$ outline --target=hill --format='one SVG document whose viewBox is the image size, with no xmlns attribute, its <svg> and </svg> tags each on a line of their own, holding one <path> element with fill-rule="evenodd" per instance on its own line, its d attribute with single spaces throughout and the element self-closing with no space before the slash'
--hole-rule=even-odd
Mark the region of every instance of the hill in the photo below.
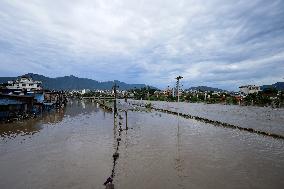
<svg viewBox="0 0 284 189">
<path fill-rule="evenodd" d="M 191 88 L 187 89 L 188 91 L 192 90 L 193 92 L 193 90 L 200 91 L 215 91 L 220 92 L 227 91 L 222 89 L 210 87 L 204 86 L 198 86 L 196 87 L 189 87 Z"/>
<path fill-rule="evenodd" d="M 30 73 L 27 74 L 25 74 L 25 76 L 29 76 L 35 80 L 42 81 L 42 84 L 44 89 L 57 90 L 74 90 L 89 89 L 93 90 L 97 89 L 104 90 L 112 89 L 114 82 L 118 85 L 120 90 L 126 90 L 136 88 L 142 88 L 147 86 L 144 84 L 129 84 L 115 80 L 116 81 L 109 81 L 101 82 L 94 80 L 86 78 L 80 78 L 72 75 L 70 76 L 59 77 L 53 78 L 46 77 L 42 75 Z M 5 83 L 10 80 L 15 80 L 19 77 L 0 77 L 0 83 Z"/>
<path fill-rule="evenodd" d="M 261 90 L 269 88 L 274 88 L 278 90 L 279 91 L 284 91 L 284 82 L 276 82 L 275 84 L 269 85 L 264 85 L 260 87 L 261 89 Z"/>
</svg>

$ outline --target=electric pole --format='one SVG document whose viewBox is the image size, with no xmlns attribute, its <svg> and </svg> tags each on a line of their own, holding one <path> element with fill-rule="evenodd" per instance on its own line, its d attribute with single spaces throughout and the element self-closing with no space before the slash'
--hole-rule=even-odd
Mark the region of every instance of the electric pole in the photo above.
<svg viewBox="0 0 284 189">
<path fill-rule="evenodd" d="M 176 77 L 178 78 L 174 78 L 177 80 L 176 85 L 177 90 L 178 104 L 179 102 L 179 95 L 180 85 L 179 87 L 180 83 L 180 79 L 184 78 L 181 76 Z"/>
<path fill-rule="evenodd" d="M 118 84 L 117 86 L 115 82 L 113 87 L 114 93 L 114 113 L 116 116 L 117 112 L 117 105 L 116 101 L 117 97 L 117 92 Z"/>
</svg>

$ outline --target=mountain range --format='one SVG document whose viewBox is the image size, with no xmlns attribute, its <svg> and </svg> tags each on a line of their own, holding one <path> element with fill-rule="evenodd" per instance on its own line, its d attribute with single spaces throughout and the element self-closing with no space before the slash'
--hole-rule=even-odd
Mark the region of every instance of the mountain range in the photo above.
<svg viewBox="0 0 284 189">
<path fill-rule="evenodd" d="M 113 81 L 109 81 L 101 82 L 95 80 L 84 78 L 80 78 L 72 75 L 68 76 L 61 77 L 51 78 L 41 75 L 32 73 L 30 73 L 23 75 L 30 77 L 34 80 L 41 81 L 44 89 L 57 90 L 77 90 L 88 89 L 93 90 L 97 89 L 102 90 L 111 90 L 115 82 L 118 85 L 120 90 L 126 90 L 136 88 L 140 88 L 147 87 L 147 85 L 143 84 L 128 84 L 117 80 Z M 0 83 L 7 83 L 7 81 L 15 80 L 21 76 L 17 77 L 0 77 Z M 151 86 L 150 86 L 152 88 L 156 88 Z"/>
<path fill-rule="evenodd" d="M 204 86 L 198 86 L 196 87 L 191 87 L 188 89 L 187 89 L 188 91 L 192 90 L 201 91 L 214 91 L 221 92 L 225 92 L 227 91 L 222 89 L 210 87 Z M 261 91 L 262 90 L 270 88 L 274 88 L 279 91 L 284 91 L 284 82 L 276 82 L 276 83 L 269 85 L 264 85 L 260 86 Z"/>
<path fill-rule="evenodd" d="M 72 75 L 68 76 L 52 78 L 37 74 L 31 73 L 29 73 L 24 75 L 30 77 L 35 80 L 42 81 L 42 84 L 44 89 L 56 90 L 76 90 L 89 89 L 93 90 L 97 89 L 102 90 L 111 90 L 115 82 L 118 85 L 120 90 L 126 90 L 130 89 L 147 87 L 147 85 L 143 84 L 129 84 L 117 80 L 113 81 L 109 81 L 101 82 L 94 80 L 86 78 L 80 78 Z M 185 90 L 213 91 L 217 91 L 220 92 L 227 91 L 222 89 L 204 86 L 199 86 L 195 87 L 191 87 Z M 266 85 L 260 86 L 261 90 L 268 88 L 275 88 L 275 89 L 284 91 L 284 82 L 277 82 L 277 83 L 270 85 Z M 0 77 L 0 84 L 3 83 L 7 83 L 7 81 L 15 80 L 21 76 L 17 76 L 19 77 Z M 149 86 L 150 88 L 157 89 L 157 88 Z"/>
</svg>

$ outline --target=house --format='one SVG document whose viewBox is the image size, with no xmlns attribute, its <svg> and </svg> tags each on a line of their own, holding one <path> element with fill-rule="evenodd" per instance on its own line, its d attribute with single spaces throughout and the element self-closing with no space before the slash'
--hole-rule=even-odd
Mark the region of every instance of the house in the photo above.
<svg viewBox="0 0 284 189">
<path fill-rule="evenodd" d="M 83 95 L 90 92 L 90 90 L 88 89 L 84 89 L 79 92 Z"/>
<path fill-rule="evenodd" d="M 174 89 L 173 89 L 168 86 L 163 92 L 164 95 L 167 96 L 172 96 L 173 94 Z"/>
<path fill-rule="evenodd" d="M 35 81 L 31 78 L 26 76 L 22 76 L 22 77 L 14 81 L 8 81 L 7 88 L 7 89 L 20 90 L 18 91 L 26 90 L 26 91 L 41 90 L 42 88 L 41 86 L 42 82 L 40 81 Z"/>
<path fill-rule="evenodd" d="M 23 96 L 16 95 L 12 95 L 0 94 L 0 120 L 15 118 L 20 116 L 24 116 L 27 114 L 32 113 L 33 109 L 34 102 L 34 98 L 30 96 L 26 96 L 22 95 Z"/>
<path fill-rule="evenodd" d="M 22 104 L 24 103 L 15 100 L 7 99 L 0 99 L 0 121 L 7 119 L 12 117 L 14 112 L 19 112 L 25 109 L 25 105 Z"/>
<path fill-rule="evenodd" d="M 240 91 L 241 95 L 245 95 L 245 96 L 249 94 L 256 93 L 258 93 L 260 91 L 260 87 L 255 85 L 244 85 L 246 86 L 242 86 L 238 87 L 240 88 Z"/>
</svg>

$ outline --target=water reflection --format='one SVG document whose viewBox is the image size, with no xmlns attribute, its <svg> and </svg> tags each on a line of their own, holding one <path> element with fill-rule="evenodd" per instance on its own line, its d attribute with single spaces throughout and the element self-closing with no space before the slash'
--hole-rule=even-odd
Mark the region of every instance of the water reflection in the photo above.
<svg viewBox="0 0 284 189">
<path fill-rule="evenodd" d="M 33 119 L 22 120 L 20 121 L 9 123 L 0 124 L 0 135 L 2 139 L 9 138 L 13 138 L 19 135 L 23 136 L 28 135 L 32 135 L 38 132 L 42 129 L 42 125 L 45 124 L 53 124 L 62 121 L 64 116 L 65 110 L 66 109 L 60 109 L 58 110 L 49 112 L 39 116 Z"/>
<path fill-rule="evenodd" d="M 65 115 L 67 116 L 74 117 L 79 115 L 80 114 L 90 114 L 92 112 L 97 112 L 99 111 L 99 107 L 97 103 L 94 103 L 90 100 L 74 100 L 67 104 Z"/>
<path fill-rule="evenodd" d="M 283 174 L 284 166 L 284 141 L 245 132 L 217 127 L 201 122 L 159 112 L 121 111 L 114 117 L 113 113 L 106 112 L 101 108 L 97 108 L 97 103 L 85 101 L 85 110 L 80 101 L 75 101 L 67 105 L 62 118 L 46 118 L 45 124 L 38 122 L 37 126 L 40 132 L 30 138 L 30 136 L 19 137 L 0 144 L 0 188 L 105 188 L 104 183 L 110 176 L 116 189 L 122 188 L 127 189 L 161 188 L 165 189 L 198 188 L 281 188 L 284 184 Z M 19 142 L 22 138 L 26 138 L 25 142 Z M 56 119 L 60 120 L 55 123 L 50 123 Z M 118 156 L 114 156 L 117 151 Z"/>
<path fill-rule="evenodd" d="M 131 112 L 128 116 L 132 130 L 128 133 L 129 139 L 126 144 L 120 147 L 121 152 L 119 162 L 117 166 L 117 176 L 116 180 L 119 188 L 223 188 L 276 188 L 284 183 L 278 179 L 283 178 L 281 169 L 284 165 L 282 160 L 283 156 L 283 141 L 223 128 L 217 128 L 209 124 L 202 123 L 194 120 L 187 120 L 177 116 L 154 112 L 150 113 L 142 112 Z M 269 163 L 272 167 L 268 166 Z"/>
<path fill-rule="evenodd" d="M 65 108 L 53 110 L 37 116 L 36 118 L 18 121 L 10 123 L 4 123 L 0 124 L 0 137 L 4 140 L 7 138 L 14 138 L 18 136 L 32 135 L 39 132 L 43 127 L 44 124 L 51 124 L 53 125 L 62 121 L 63 121 L 64 117 L 75 117 L 81 114 L 89 114 L 92 112 L 98 112 L 99 110 L 99 106 L 86 100 L 71 100 L 67 105 L 67 107 Z"/>
<path fill-rule="evenodd" d="M 179 104 L 175 102 L 151 101 L 151 103 L 154 107 L 168 110 L 175 111 L 179 110 L 178 112 L 194 116 L 198 116 L 204 118 L 215 121 L 219 121 L 230 124 L 246 128 L 252 128 L 260 131 L 264 131 L 269 133 L 273 133 L 281 135 L 284 135 L 284 127 L 282 126 L 284 121 L 284 109 L 273 109 L 269 107 L 260 107 L 246 106 L 230 105 L 212 104 L 194 103 L 190 103 L 180 102 Z M 146 101 L 141 101 L 133 100 L 129 102 L 138 103 L 138 102 L 145 105 Z"/>
<path fill-rule="evenodd" d="M 176 172 L 177 170 L 177 175 L 180 180 L 179 185 L 180 188 L 186 188 L 183 184 L 183 180 L 186 176 L 184 174 L 184 169 L 183 160 L 181 156 L 181 148 L 182 150 L 181 141 L 181 135 L 182 133 L 180 131 L 180 116 L 178 112 L 177 119 L 177 126 L 176 143 L 176 150 L 175 167 Z"/>
</svg>

